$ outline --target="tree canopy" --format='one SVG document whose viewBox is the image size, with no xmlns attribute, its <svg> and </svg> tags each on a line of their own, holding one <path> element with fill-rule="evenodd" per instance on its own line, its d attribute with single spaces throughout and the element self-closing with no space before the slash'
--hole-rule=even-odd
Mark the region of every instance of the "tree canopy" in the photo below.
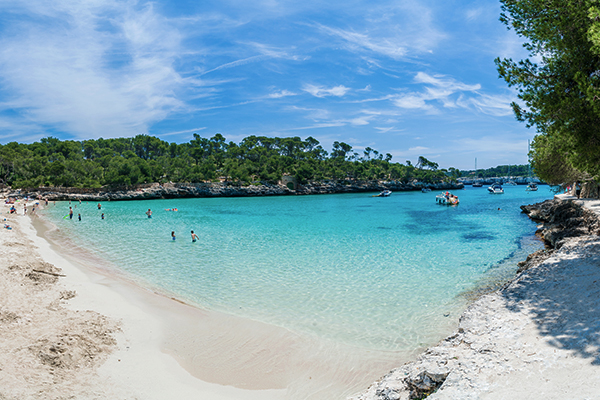
<svg viewBox="0 0 600 400">
<path fill-rule="evenodd" d="M 334 142 L 331 153 L 326 152 L 316 139 L 312 138 L 249 136 L 236 145 L 218 133 L 209 139 L 195 134 L 188 143 L 168 143 L 154 136 L 140 135 L 130 138 L 120 138 L 77 141 L 68 140 L 62 141 L 51 136 L 31 144 L 10 143 L 0 146 L 0 183 L 18 187 L 33 188 L 43 186 L 86 187 L 95 188 L 107 185 L 119 186 L 158 182 L 175 182 L 196 183 L 222 180 L 242 184 L 265 183 L 277 183 L 285 174 L 295 176 L 299 183 L 328 180 L 345 181 L 389 180 L 406 183 L 415 179 L 427 183 L 434 183 L 453 180 L 459 175 L 453 170 L 437 169 L 438 165 L 421 157 L 420 163 L 425 169 L 391 162 L 392 156 L 388 154 L 384 155 L 369 147 L 365 149 L 362 156 L 354 151 L 351 146 L 343 142 Z"/>
<path fill-rule="evenodd" d="M 558 184 L 569 180 L 587 177 L 600 178 L 600 17 L 599 0 L 501 0 L 502 6 L 501 21 L 526 40 L 524 47 L 529 51 L 529 58 L 516 62 L 511 59 L 495 59 L 500 77 L 504 78 L 510 87 L 516 87 L 521 104 L 515 102 L 511 105 L 517 119 L 538 130 L 532 145 L 531 158 L 533 168 L 538 176 L 549 183 Z"/>
</svg>

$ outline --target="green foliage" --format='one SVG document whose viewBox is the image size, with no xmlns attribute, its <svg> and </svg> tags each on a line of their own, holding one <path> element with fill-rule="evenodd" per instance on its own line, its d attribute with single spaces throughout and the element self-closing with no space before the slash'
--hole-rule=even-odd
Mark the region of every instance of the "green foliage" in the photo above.
<svg viewBox="0 0 600 400">
<path fill-rule="evenodd" d="M 190 142 L 181 144 L 165 142 L 156 137 L 141 135 L 131 138 L 102 139 L 78 141 L 63 141 L 50 137 L 31 144 L 8 143 L 0 146 L 0 182 L 15 187 L 59 186 L 78 187 L 124 186 L 156 182 L 207 182 L 221 180 L 238 184 L 277 183 L 284 174 L 295 176 L 299 183 L 304 184 L 313 181 L 333 180 L 346 182 L 355 181 L 384 180 L 400 181 L 406 183 L 416 180 L 431 183 L 454 180 L 459 176 L 456 169 L 438 170 L 438 164 L 421 157 L 418 164 L 420 168 L 391 162 L 392 156 L 367 147 L 362 157 L 352 151 L 352 146 L 342 142 L 335 142 L 330 156 L 312 136 L 303 141 L 300 137 L 278 138 L 251 136 L 244 138 L 240 144 L 229 142 L 219 133 L 208 139 L 195 134 Z"/>
<path fill-rule="evenodd" d="M 557 182 L 571 176 L 588 174 L 596 178 L 600 176 L 600 14 L 598 0 L 502 0 L 501 21 L 528 41 L 523 45 L 530 52 L 530 58 L 516 62 L 511 59 L 495 59 L 500 76 L 505 79 L 509 86 L 517 88 L 522 104 L 512 103 L 517 120 L 537 129 L 538 134 L 533 144 L 532 163 L 538 175 L 549 182 Z"/>
</svg>

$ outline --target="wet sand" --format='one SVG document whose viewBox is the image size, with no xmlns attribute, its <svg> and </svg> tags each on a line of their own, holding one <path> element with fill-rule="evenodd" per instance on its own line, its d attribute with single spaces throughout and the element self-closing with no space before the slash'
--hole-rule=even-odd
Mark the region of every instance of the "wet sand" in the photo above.
<svg viewBox="0 0 600 400">
<path fill-rule="evenodd" d="M 137 286 L 110 274 L 76 249 L 70 252 L 48 240 L 46 229 L 35 217 L 7 214 L 8 206 L 2 205 L 3 214 L 13 229 L 0 231 L 0 272 L 2 276 L 0 316 L 0 331 L 4 339 L 0 347 L 0 399 L 55 399 L 72 397 L 79 399 L 163 399 L 184 398 L 256 400 L 287 399 L 342 399 L 363 389 L 383 373 L 415 356 L 415 353 L 369 351 L 326 341 L 255 321 L 197 308 Z"/>
</svg>

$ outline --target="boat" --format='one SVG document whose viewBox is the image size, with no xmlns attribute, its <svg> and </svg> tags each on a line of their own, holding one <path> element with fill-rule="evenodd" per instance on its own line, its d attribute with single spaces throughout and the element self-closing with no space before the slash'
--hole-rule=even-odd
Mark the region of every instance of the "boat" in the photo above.
<svg viewBox="0 0 600 400">
<path fill-rule="evenodd" d="M 493 184 L 492 186 L 488 187 L 488 192 L 492 194 L 502 194 L 505 192 L 500 184 Z"/>
<path fill-rule="evenodd" d="M 424 187 L 420 190 L 424 193 L 431 192 L 431 189 L 426 187 Z"/>
<path fill-rule="evenodd" d="M 458 205 L 459 203 L 459 198 L 456 196 L 448 192 L 445 193 L 441 192 L 443 193 L 437 195 L 436 198 L 436 202 L 437 204 L 446 205 Z"/>
<path fill-rule="evenodd" d="M 472 187 L 481 187 L 484 185 L 480 182 L 474 182 L 472 185 Z"/>
<path fill-rule="evenodd" d="M 374 197 L 389 197 L 391 195 L 392 191 L 385 189 L 387 190 L 384 190 Z"/>
<path fill-rule="evenodd" d="M 537 191 L 538 189 L 537 184 L 532 182 L 528 184 L 526 190 L 529 191 Z"/>
<path fill-rule="evenodd" d="M 506 186 L 514 186 L 518 185 L 513 181 L 511 180 L 507 181 L 503 184 Z"/>
</svg>

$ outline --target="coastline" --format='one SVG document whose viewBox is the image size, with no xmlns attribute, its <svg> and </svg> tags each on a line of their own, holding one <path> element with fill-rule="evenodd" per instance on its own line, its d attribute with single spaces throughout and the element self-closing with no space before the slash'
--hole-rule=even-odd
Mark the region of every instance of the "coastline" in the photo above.
<svg viewBox="0 0 600 400">
<path fill-rule="evenodd" d="M 165 315 L 185 315 L 190 312 L 197 313 L 196 317 L 202 317 L 201 311 L 113 279 L 76 264 L 51 248 L 51 244 L 39 236 L 28 217 L 5 214 L 9 207 L 2 206 L 4 223 L 10 224 L 11 230 L 3 229 L 0 239 L 2 246 L 0 270 L 4 276 L 0 326 L 3 337 L 0 367 L 0 396 L 4 399 L 55 399 L 66 398 L 91 399 L 105 398 L 136 399 L 194 398 L 199 396 L 219 400 L 239 399 L 250 400 L 283 398 L 283 390 L 278 388 L 258 390 L 242 389 L 203 381 L 194 377 L 179 364 L 175 358 L 163 351 L 167 330 Z"/>
<path fill-rule="evenodd" d="M 596 398 L 600 390 L 600 383 L 595 378 L 600 372 L 600 233 L 600 200 L 578 200 L 571 196 L 557 195 L 553 203 L 546 202 L 522 208 L 533 220 L 543 223 L 537 233 L 551 248 L 533 253 L 522 264 L 516 277 L 499 290 L 483 296 L 469 306 L 460 319 L 458 330 L 435 346 L 429 348 L 415 360 L 395 369 L 374 383 L 365 391 L 348 398 L 353 400 L 456 399 L 493 399 L 524 398 L 539 399 Z"/>
<path fill-rule="evenodd" d="M 143 184 L 127 187 L 101 188 L 91 189 L 60 187 L 43 187 L 32 189 L 26 189 L 10 192 L 5 196 L 27 196 L 57 200 L 108 201 L 113 200 L 135 200 L 177 198 L 219 197 L 283 196 L 346 193 L 380 192 L 384 190 L 401 191 L 419 191 L 423 188 L 434 190 L 456 190 L 464 188 L 463 183 L 440 183 L 432 184 L 416 182 L 404 183 L 393 181 L 377 181 L 367 182 L 345 181 L 343 182 L 321 182 L 302 184 L 296 184 L 289 187 L 283 184 L 261 184 L 244 186 L 240 184 L 231 182 L 209 183 L 157 183 Z"/>
<path fill-rule="evenodd" d="M 45 298 L 37 304 L 29 304 L 24 299 L 22 307 L 38 307 L 31 313 L 44 315 L 47 303 L 59 301 L 62 312 L 74 314 L 93 313 L 103 320 L 96 325 L 110 327 L 106 334 L 110 343 L 92 365 L 77 363 L 65 368 L 45 365 L 35 353 L 30 355 L 29 369 L 35 366 L 37 376 L 52 378 L 57 370 L 62 371 L 62 380 L 46 381 L 46 386 L 29 381 L 11 382 L 0 372 L 0 394 L 6 398 L 56 398 L 75 394 L 77 398 L 137 398 L 152 399 L 189 398 L 257 400 L 318 398 L 329 399 L 328 393 L 348 395 L 366 386 L 384 371 L 414 356 L 391 352 L 363 351 L 313 338 L 299 335 L 282 328 L 196 308 L 128 282 L 93 266 L 93 260 L 72 248 L 71 255 L 45 238 L 41 226 L 36 230 L 31 216 L 5 214 L 8 208 L 4 206 L 3 211 L 13 229 L 3 231 L 0 239 L 18 243 L 19 248 L 27 247 L 30 254 L 16 261 L 20 265 L 30 265 L 33 256 L 52 266 L 59 275 L 58 281 L 44 287 Z M 46 316 L 37 322 L 36 332 L 58 326 L 57 322 Z M 66 358 L 71 358 L 76 348 L 63 343 L 61 350 Z M 8 272 L 13 262 L 5 256 L 0 263 L 0 271 Z M 85 376 L 86 389 L 73 383 Z M 4 344 L 7 354 L 15 342 L 8 340 Z M 60 341 L 65 332 L 57 332 L 52 342 Z M 7 332 L 16 329 L 14 325 L 0 325 Z M 24 281 L 28 272 L 25 266 L 19 277 Z M 17 360 L 7 358 L 0 366 L 11 364 Z M 20 387 L 30 392 L 16 394 Z M 84 327 L 90 321 L 86 319 L 79 324 Z M 38 339 L 32 335 L 29 339 L 33 343 Z M 20 312 L 14 309 L 13 314 L 19 316 Z M 7 291 L 4 298 L 13 294 Z"/>
<path fill-rule="evenodd" d="M 6 216 L 14 230 L 3 230 L 0 238 L 3 250 L 0 272 L 24 282 L 33 281 L 33 289 L 43 292 L 28 303 L 25 298 L 10 300 L 1 307 L 0 329 L 6 332 L 38 324 L 31 343 L 21 344 L 6 340 L 4 360 L 0 361 L 0 397 L 8 399 L 37 398 L 57 398 L 75 394 L 77 398 L 135 398 L 154 399 L 177 398 L 238 399 L 242 400 L 302 398 L 301 390 L 318 378 L 326 380 L 334 375 L 349 388 L 365 388 L 368 384 L 357 382 L 344 370 L 328 371 L 322 360 L 294 358 L 294 349 L 316 345 L 288 331 L 197 309 L 91 270 L 65 254 L 59 252 L 34 229 L 29 217 Z M 585 386 L 586 382 L 574 375 L 586 370 L 575 356 L 553 353 L 535 343 L 519 342 L 522 337 L 532 340 L 532 329 L 537 327 L 535 317 L 520 315 L 526 307 L 519 304 L 506 312 L 506 293 L 525 303 L 533 281 L 548 284 L 546 275 L 555 269 L 554 265 L 580 258 L 597 263 L 593 250 L 600 246 L 596 238 L 572 239 L 557 238 L 562 247 L 545 260 L 541 257 L 528 259 L 529 270 L 519 276 L 501 290 L 485 296 L 469 307 L 461 319 L 458 333 L 426 351 L 415 361 L 395 370 L 352 399 L 408 399 L 415 387 L 438 389 L 429 399 L 508 398 L 515 392 L 535 398 L 562 398 L 588 394 L 573 386 Z M 28 321 L 34 313 L 55 314 L 70 321 L 69 311 L 77 317 L 86 314 L 79 327 L 91 325 L 98 329 L 91 336 L 99 340 L 100 345 L 92 343 L 92 361 L 88 358 L 82 363 L 69 364 L 78 354 L 68 349 L 74 338 L 86 337 L 90 332 L 60 331 L 61 325 L 55 321 L 51 328 L 60 330 L 49 334 L 41 321 Z M 573 382 L 568 393 L 556 391 L 556 387 L 539 391 L 545 383 L 525 384 L 534 377 L 566 382 L 557 369 L 565 365 L 565 359 L 574 372 L 567 378 Z M 40 265 L 35 262 L 49 263 L 62 270 L 50 268 L 46 272 L 59 275 L 58 283 L 38 282 L 27 276 Z M 29 355 L 28 361 L 15 374 L 14 348 Z M 207 359 L 222 358 L 218 368 L 203 368 L 195 356 Z M 269 367 L 256 361 L 256 355 L 272 360 Z M 546 374 L 531 371 L 531 364 L 544 366 Z M 506 361 L 505 346 L 519 356 Z M 395 366 L 402 362 L 387 360 L 377 365 L 378 371 L 386 363 Z M 246 369 L 236 370 L 232 360 L 241 355 L 247 356 L 235 361 Z M 243 345 L 232 348 L 232 340 L 241 338 Z M 587 205 L 599 213 L 599 201 Z M 215 338 L 214 333 L 220 331 L 234 333 Z M 597 345 L 598 339 L 585 338 L 591 346 Z M 49 355 L 53 363 L 45 364 L 43 355 Z M 52 359 L 57 351 L 68 357 Z M 538 296 L 554 287 L 536 290 Z M 520 385 L 529 387 L 529 391 L 518 392 Z M 525 328 L 520 330 L 524 318 L 529 318 Z M 35 246 L 39 255 L 28 253 Z M 325 345 L 314 352 L 328 351 Z M 406 381 L 415 384 L 408 391 Z M 592 384 L 589 393 L 600 388 Z M 39 338 L 48 346 L 40 348 Z M 519 382 L 509 381 L 517 375 Z M 197 340 L 202 335 L 209 340 Z M 374 365 L 364 365 L 366 371 Z M 11 298 L 13 291 L 3 297 Z"/>
</svg>

